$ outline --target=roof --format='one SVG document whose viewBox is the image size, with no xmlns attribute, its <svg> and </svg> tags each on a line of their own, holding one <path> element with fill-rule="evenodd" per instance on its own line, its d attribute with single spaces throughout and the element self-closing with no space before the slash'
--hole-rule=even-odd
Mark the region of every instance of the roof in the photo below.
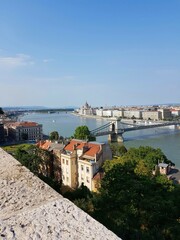
<svg viewBox="0 0 180 240">
<path fill-rule="evenodd" d="M 158 166 L 160 167 L 164 167 L 164 168 L 168 167 L 168 164 L 164 163 L 159 163 Z"/>
<path fill-rule="evenodd" d="M 97 143 L 88 142 L 80 140 L 74 139 L 70 141 L 70 143 L 66 145 L 64 149 L 68 151 L 72 151 L 71 152 L 76 148 L 77 149 L 83 149 L 84 147 L 84 155 L 92 157 L 96 156 L 94 155 L 100 153 L 103 144 Z"/>
<path fill-rule="evenodd" d="M 45 150 L 48 150 L 50 147 L 51 142 L 48 140 L 44 141 L 43 140 L 39 141 L 36 145 L 38 147 Z"/>
<path fill-rule="evenodd" d="M 64 146 L 63 144 L 58 143 L 54 143 L 49 140 L 44 141 L 43 140 L 39 141 L 36 145 L 40 148 L 46 150 L 51 150 L 49 151 L 54 150 L 62 150 Z"/>
<path fill-rule="evenodd" d="M 15 123 L 10 123 L 9 126 L 16 127 L 36 127 L 40 125 L 41 124 L 39 124 L 35 122 L 13 122 Z"/>
</svg>

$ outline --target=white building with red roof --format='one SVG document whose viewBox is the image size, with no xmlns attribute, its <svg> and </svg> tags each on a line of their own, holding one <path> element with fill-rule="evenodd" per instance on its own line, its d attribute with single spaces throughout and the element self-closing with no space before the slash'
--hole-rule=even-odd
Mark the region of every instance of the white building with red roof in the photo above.
<svg viewBox="0 0 180 240">
<path fill-rule="evenodd" d="M 180 116 L 180 109 L 171 109 L 171 115 L 174 116 Z"/>
<path fill-rule="evenodd" d="M 95 191 L 95 185 L 93 181 L 94 176 L 96 175 L 102 166 L 105 160 L 110 159 L 108 160 L 112 159 L 112 154 L 108 144 L 103 143 L 91 142 L 73 139 L 71 142 L 64 147 L 64 151 L 61 155 L 62 180 L 64 185 L 68 185 L 72 188 L 76 188 L 82 184 L 83 184 L 88 187 L 91 191 Z"/>
<path fill-rule="evenodd" d="M 40 140 L 43 138 L 42 125 L 35 122 L 13 122 L 11 123 L 7 123 L 5 126 L 7 130 L 8 136 L 15 140 L 16 141 L 31 140 L 35 141 Z"/>
</svg>

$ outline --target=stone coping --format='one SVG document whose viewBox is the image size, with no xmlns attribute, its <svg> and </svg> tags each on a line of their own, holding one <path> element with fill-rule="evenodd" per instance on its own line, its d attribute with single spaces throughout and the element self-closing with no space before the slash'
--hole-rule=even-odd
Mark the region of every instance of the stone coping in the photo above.
<svg viewBox="0 0 180 240">
<path fill-rule="evenodd" d="M 101 224 L 95 220 L 68 200 L 64 198 L 54 190 L 37 177 L 10 155 L 0 148 L 0 239 L 5 240 L 20 240 L 18 239 L 27 240 L 31 239 L 34 240 L 48 240 L 50 239 L 54 240 L 58 239 L 66 240 L 70 239 L 74 240 L 99 239 L 108 240 L 121 239 Z"/>
</svg>

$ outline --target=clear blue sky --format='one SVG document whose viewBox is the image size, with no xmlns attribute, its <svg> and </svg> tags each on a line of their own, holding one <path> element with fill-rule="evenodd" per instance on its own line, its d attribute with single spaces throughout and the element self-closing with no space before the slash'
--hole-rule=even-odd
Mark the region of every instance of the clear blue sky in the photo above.
<svg viewBox="0 0 180 240">
<path fill-rule="evenodd" d="M 5 0 L 0 2 L 0 106 L 37 105 L 52 107 L 75 106 L 82 106 L 86 100 L 93 106 L 130 105 L 152 104 L 159 103 L 180 102 L 180 0 L 28 0 Z"/>
</svg>

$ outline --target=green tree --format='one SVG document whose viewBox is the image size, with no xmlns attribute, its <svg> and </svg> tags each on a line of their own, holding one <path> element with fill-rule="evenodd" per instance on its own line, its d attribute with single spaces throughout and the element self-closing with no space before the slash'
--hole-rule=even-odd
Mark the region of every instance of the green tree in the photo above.
<svg viewBox="0 0 180 240">
<path fill-rule="evenodd" d="M 159 148 L 155 149 L 151 147 L 147 146 L 141 146 L 138 148 L 130 148 L 127 152 L 127 153 L 123 155 L 123 159 L 126 161 L 129 161 L 134 162 L 135 166 L 140 160 L 143 160 L 145 164 L 151 171 L 154 170 L 155 165 L 157 165 L 159 161 L 160 162 L 171 163 L 164 154 Z"/>
<path fill-rule="evenodd" d="M 127 151 L 126 147 L 123 145 L 121 145 L 117 143 L 114 143 L 110 144 L 110 146 L 113 156 L 118 156 L 119 157 L 124 155 Z"/>
<path fill-rule="evenodd" d="M 20 147 L 16 150 L 15 154 L 15 158 L 23 165 L 27 167 L 31 171 L 37 175 L 41 174 L 48 177 L 53 177 L 53 157 L 52 153 L 46 150 L 40 149 L 37 147 L 33 145 L 32 145 L 27 148 Z"/>
<path fill-rule="evenodd" d="M 18 148 L 15 153 L 15 157 L 20 163 L 26 167 L 32 172 L 37 175 L 38 175 L 38 174 L 40 170 L 40 165 L 42 164 L 42 160 L 39 156 L 30 154 L 26 151 L 20 148 Z"/>
<path fill-rule="evenodd" d="M 89 129 L 87 126 L 80 126 L 76 128 L 74 134 L 74 138 L 82 140 L 87 140 L 94 141 L 95 139 L 95 137 L 91 136 Z"/>
<path fill-rule="evenodd" d="M 50 135 L 49 139 L 53 141 L 55 140 L 55 141 L 59 140 L 59 133 L 56 131 L 54 131 L 50 133 Z"/>
<path fill-rule="evenodd" d="M 72 201 L 80 208 L 89 213 L 93 211 L 93 206 L 92 199 L 93 195 L 87 187 L 82 184 L 80 187 L 74 190 L 71 189 L 71 191 L 67 191 L 62 195 L 66 198 L 67 198 Z"/>
<path fill-rule="evenodd" d="M 176 199 L 176 195 L 180 190 L 179 186 L 174 186 L 171 181 L 167 180 L 164 176 L 160 176 L 152 178 L 140 174 L 136 174 L 133 162 L 127 162 L 123 164 L 119 163 L 115 164 L 112 168 L 106 169 L 105 175 L 101 183 L 100 193 L 93 200 L 94 210 L 92 216 L 114 232 L 123 239 L 140 239 L 144 240 L 149 239 L 171 240 L 176 239 L 177 234 L 180 232 L 179 223 L 180 206 L 179 195 Z"/>
<path fill-rule="evenodd" d="M 4 114 L 4 112 L 0 106 L 0 114 Z"/>
</svg>

